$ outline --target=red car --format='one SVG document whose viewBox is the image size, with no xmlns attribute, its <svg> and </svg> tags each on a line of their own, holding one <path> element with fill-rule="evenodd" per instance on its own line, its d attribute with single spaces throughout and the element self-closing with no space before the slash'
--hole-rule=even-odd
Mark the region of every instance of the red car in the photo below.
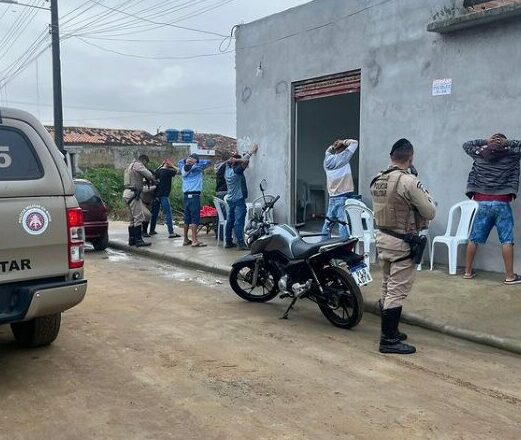
<svg viewBox="0 0 521 440">
<path fill-rule="evenodd" d="M 108 219 L 107 215 L 108 211 L 107 207 L 103 201 L 98 190 L 90 181 L 83 179 L 74 179 L 75 187 L 75 195 L 82 210 L 84 215 L 85 236 L 85 241 L 89 242 L 93 245 L 94 249 L 100 251 L 107 248 L 109 239 L 108 228 Z"/>
</svg>

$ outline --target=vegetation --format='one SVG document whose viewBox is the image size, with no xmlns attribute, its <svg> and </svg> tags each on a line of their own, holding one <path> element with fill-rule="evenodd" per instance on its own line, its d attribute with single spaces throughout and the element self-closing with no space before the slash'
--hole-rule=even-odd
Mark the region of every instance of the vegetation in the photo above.
<svg viewBox="0 0 521 440">
<path fill-rule="evenodd" d="M 97 168 L 88 170 L 84 173 L 83 178 L 90 180 L 96 186 L 109 209 L 109 214 L 112 219 L 126 219 L 128 216 L 126 205 L 122 198 L 122 194 L 124 189 L 123 178 L 123 171 L 106 168 Z M 170 197 L 172 208 L 177 218 L 180 217 L 183 212 L 182 177 L 178 175 L 173 179 L 172 191 Z M 202 205 L 208 205 L 213 206 L 213 198 L 215 194 L 215 175 L 211 169 L 205 172 L 204 178 L 202 200 Z"/>
</svg>

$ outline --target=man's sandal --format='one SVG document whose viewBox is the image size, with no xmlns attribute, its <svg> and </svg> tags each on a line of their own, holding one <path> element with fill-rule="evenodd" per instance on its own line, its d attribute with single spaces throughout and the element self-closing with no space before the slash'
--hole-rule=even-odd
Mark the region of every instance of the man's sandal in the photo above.
<svg viewBox="0 0 521 440">
<path fill-rule="evenodd" d="M 504 283 L 506 285 L 512 285 L 521 284 L 521 276 L 520 276 L 516 274 L 515 275 L 514 279 L 510 280 L 505 280 Z"/>
</svg>

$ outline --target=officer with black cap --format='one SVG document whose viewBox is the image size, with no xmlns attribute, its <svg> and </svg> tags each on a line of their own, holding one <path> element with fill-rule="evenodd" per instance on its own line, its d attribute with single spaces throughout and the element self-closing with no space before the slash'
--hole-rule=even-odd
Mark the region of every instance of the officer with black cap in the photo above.
<svg viewBox="0 0 521 440">
<path fill-rule="evenodd" d="M 425 245 L 424 238 L 419 237 L 418 232 L 427 227 L 428 222 L 434 218 L 436 210 L 435 204 L 419 180 L 413 166 L 414 150 L 412 144 L 406 139 L 400 139 L 393 145 L 390 155 L 392 164 L 387 170 L 380 173 L 373 180 L 370 187 L 378 232 L 376 245 L 383 269 L 383 290 L 380 302 L 381 312 L 381 335 L 379 351 L 383 353 L 410 354 L 416 351 L 415 347 L 403 342 L 408 336 L 398 331 L 398 327 L 404 301 L 411 289 L 415 278 L 417 261 L 421 259 Z"/>
</svg>

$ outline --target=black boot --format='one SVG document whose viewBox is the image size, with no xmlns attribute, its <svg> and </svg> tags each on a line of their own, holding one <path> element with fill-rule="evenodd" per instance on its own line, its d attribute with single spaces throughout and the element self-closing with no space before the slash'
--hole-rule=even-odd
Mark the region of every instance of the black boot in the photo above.
<svg viewBox="0 0 521 440">
<path fill-rule="evenodd" d="M 381 353 L 404 354 L 411 354 L 416 352 L 416 348 L 414 346 L 401 342 L 398 337 L 398 326 L 402 310 L 399 306 L 398 308 L 386 309 L 382 312 L 381 330 L 382 334 L 381 336 L 379 350 Z"/>
<path fill-rule="evenodd" d="M 397 336 L 400 341 L 408 340 L 407 339 L 407 334 L 404 333 L 399 331 L 399 329 L 397 329 Z M 381 316 L 382 316 L 383 310 L 383 301 L 384 300 L 380 299 L 378 300 L 378 304 L 380 311 Z"/>
<path fill-rule="evenodd" d="M 129 238 L 128 244 L 129 246 L 133 246 L 136 244 L 135 239 L 134 232 L 134 228 L 133 226 L 129 226 L 128 228 Z"/>
<path fill-rule="evenodd" d="M 145 237 L 149 237 L 152 236 L 148 234 L 148 230 L 149 222 L 143 222 L 142 227 L 142 236 Z"/>
<path fill-rule="evenodd" d="M 134 228 L 135 246 L 138 247 L 142 247 L 151 246 L 151 243 L 144 242 L 142 238 L 142 227 L 140 226 L 138 226 Z"/>
</svg>

